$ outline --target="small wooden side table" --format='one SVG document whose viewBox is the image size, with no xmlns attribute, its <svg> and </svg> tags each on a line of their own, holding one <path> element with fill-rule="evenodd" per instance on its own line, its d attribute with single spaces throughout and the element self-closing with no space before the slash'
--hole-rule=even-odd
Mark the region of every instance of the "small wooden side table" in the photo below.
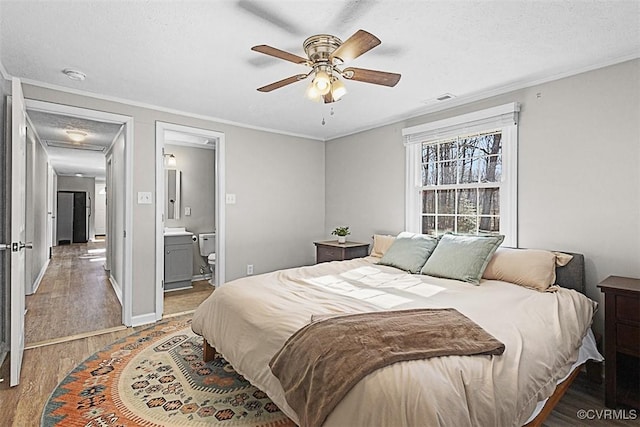
<svg viewBox="0 0 640 427">
<path fill-rule="evenodd" d="M 335 241 L 319 241 L 314 243 L 316 247 L 316 263 L 347 260 L 368 256 L 369 243 L 352 242 L 348 241 L 342 244 Z"/>
<path fill-rule="evenodd" d="M 619 404 L 624 404 L 640 409 L 640 279 L 615 276 L 610 276 L 597 285 L 605 295 L 605 406 L 615 408 Z"/>
</svg>

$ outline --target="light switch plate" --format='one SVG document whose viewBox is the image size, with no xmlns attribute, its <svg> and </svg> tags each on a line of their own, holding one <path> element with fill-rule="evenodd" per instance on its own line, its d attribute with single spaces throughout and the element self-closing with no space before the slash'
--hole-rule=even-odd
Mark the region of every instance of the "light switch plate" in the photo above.
<svg viewBox="0 0 640 427">
<path fill-rule="evenodd" d="M 185 216 L 190 216 L 191 214 L 191 208 L 189 207 L 185 207 L 184 212 Z"/>
<path fill-rule="evenodd" d="M 150 192 L 138 192 L 138 204 L 152 204 L 152 193 Z"/>
<path fill-rule="evenodd" d="M 226 203 L 229 204 L 235 204 L 236 202 L 236 195 L 232 193 L 227 193 L 226 196 Z"/>
</svg>

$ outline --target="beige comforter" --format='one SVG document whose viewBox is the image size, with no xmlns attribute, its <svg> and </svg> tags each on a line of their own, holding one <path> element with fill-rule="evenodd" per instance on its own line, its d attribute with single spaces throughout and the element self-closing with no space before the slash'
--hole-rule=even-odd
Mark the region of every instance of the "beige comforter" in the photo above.
<svg viewBox="0 0 640 427">
<path fill-rule="evenodd" d="M 334 314 L 415 308 L 455 308 L 505 345 L 505 352 L 499 357 L 483 356 L 475 357 L 451 356 L 397 363 L 378 370 L 366 376 L 344 397 L 325 421 L 325 426 L 417 426 L 520 426 L 526 421 L 538 402 L 552 393 L 558 380 L 566 376 L 577 357 L 577 351 L 591 322 L 595 303 L 575 291 L 562 289 L 554 293 L 542 293 L 500 281 L 482 281 L 480 287 L 457 281 L 405 273 L 393 268 L 372 264 L 373 257 L 285 270 L 236 280 L 220 287 L 195 312 L 192 326 L 194 331 L 203 336 L 244 376 L 267 394 L 294 421 L 299 422 L 297 415 L 287 403 L 280 382 L 270 371 L 268 363 L 292 334 L 310 322 L 312 315 Z"/>
<path fill-rule="evenodd" d="M 386 366 L 400 362 L 455 355 L 473 356 L 484 355 L 501 355 L 504 351 L 504 345 L 455 309 L 421 309 L 381 311 L 334 316 L 327 319 L 313 322 L 294 333 L 270 362 L 271 371 L 280 380 L 288 403 L 296 412 L 302 426 L 320 427 L 333 408 L 341 401 L 351 388 L 367 375 Z"/>
</svg>

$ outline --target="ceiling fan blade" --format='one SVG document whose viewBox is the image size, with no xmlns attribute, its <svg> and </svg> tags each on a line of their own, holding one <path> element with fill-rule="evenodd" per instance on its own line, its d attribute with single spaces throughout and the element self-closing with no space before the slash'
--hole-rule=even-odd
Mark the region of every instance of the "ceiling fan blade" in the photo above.
<svg viewBox="0 0 640 427">
<path fill-rule="evenodd" d="M 380 44 L 381 42 L 376 36 L 363 30 L 358 30 L 331 54 L 331 58 L 338 58 L 343 62 L 347 62 L 356 58 Z"/>
<path fill-rule="evenodd" d="M 304 79 L 310 74 L 298 74 L 270 84 L 257 89 L 258 91 L 263 92 L 269 92 L 282 87 L 296 82 Z"/>
<path fill-rule="evenodd" d="M 294 35 L 300 35 L 304 34 L 300 27 L 292 22 L 286 20 L 273 11 L 262 5 L 256 0 L 239 0 L 236 4 L 238 7 L 271 24 L 280 29 L 283 29 Z"/>
<path fill-rule="evenodd" d="M 268 55 L 281 59 L 286 60 L 298 64 L 306 64 L 308 61 L 308 59 L 299 56 L 267 45 L 258 45 L 251 48 L 251 50 Z"/>
<path fill-rule="evenodd" d="M 349 67 L 343 70 L 342 74 L 346 79 L 381 85 L 392 87 L 396 85 L 401 78 L 400 74 L 360 68 Z"/>
</svg>

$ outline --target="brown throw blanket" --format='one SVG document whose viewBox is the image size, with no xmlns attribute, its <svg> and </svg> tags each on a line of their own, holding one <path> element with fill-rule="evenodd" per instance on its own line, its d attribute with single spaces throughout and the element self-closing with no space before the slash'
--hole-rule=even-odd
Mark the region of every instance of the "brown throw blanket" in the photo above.
<svg viewBox="0 0 640 427">
<path fill-rule="evenodd" d="M 285 392 L 286 400 L 296 412 L 302 427 L 321 426 L 329 414 L 355 384 L 371 372 L 396 362 L 452 355 L 502 355 L 505 346 L 472 321 L 453 308 L 441 309 L 419 309 L 365 313 L 333 317 L 311 323 L 294 333 L 270 362 L 271 371 L 279 380 Z"/>
</svg>

